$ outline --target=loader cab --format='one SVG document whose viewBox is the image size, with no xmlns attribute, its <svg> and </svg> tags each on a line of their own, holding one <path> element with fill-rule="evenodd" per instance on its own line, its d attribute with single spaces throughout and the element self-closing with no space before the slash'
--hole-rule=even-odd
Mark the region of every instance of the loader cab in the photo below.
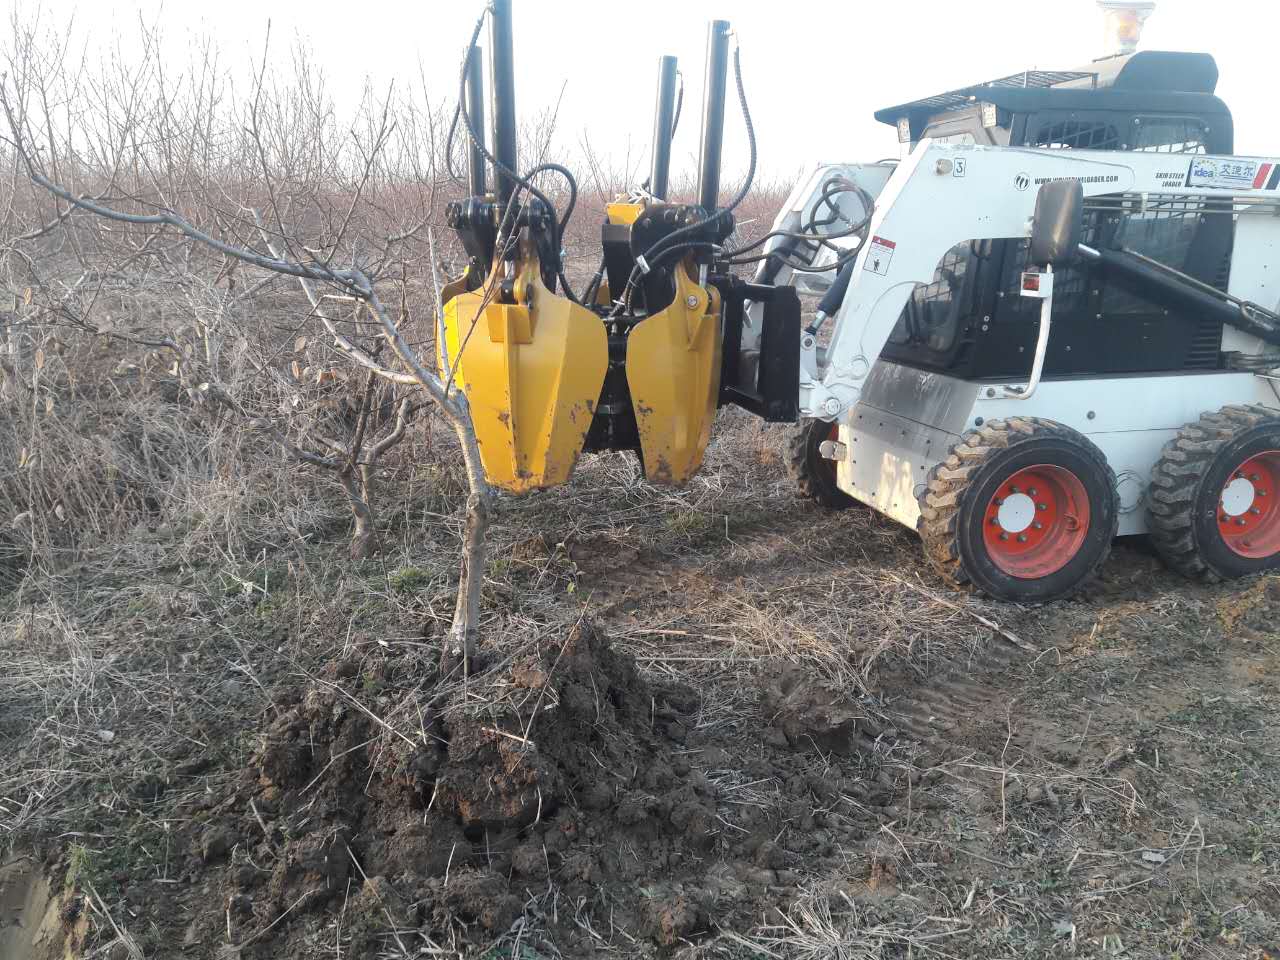
<svg viewBox="0 0 1280 960">
<path fill-rule="evenodd" d="M 926 138 L 952 143 L 1034 148 L 1140 151 L 1174 154 L 1231 154 L 1234 128 L 1228 107 L 1214 95 L 1219 71 L 1208 54 L 1148 51 L 1099 61 L 1077 71 L 1032 71 L 880 111 L 876 118 L 897 127 L 901 141 L 913 145 Z M 1027 240 L 1009 240 L 960 243 L 944 256 L 931 283 L 917 287 L 882 355 L 893 361 L 970 380 L 1005 380 L 1025 372 L 1038 329 L 1038 306 L 1017 294 L 1021 273 L 1027 265 Z M 1096 265 L 1083 261 L 1060 273 L 1055 283 L 1054 332 L 1045 366 L 1045 378 L 1220 369 L 1222 323 L 1172 311 L 1149 301 L 1121 279 L 1105 277 Z M 1226 290 L 1234 227 L 1232 216 L 1211 216 L 1210 201 L 1190 200 L 1142 216 L 1088 211 L 1085 242 L 1093 246 L 1124 245 Z"/>
</svg>

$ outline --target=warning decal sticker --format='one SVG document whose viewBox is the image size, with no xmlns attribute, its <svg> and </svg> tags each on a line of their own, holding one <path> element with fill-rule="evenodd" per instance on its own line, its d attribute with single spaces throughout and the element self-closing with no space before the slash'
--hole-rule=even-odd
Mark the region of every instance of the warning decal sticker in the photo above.
<svg viewBox="0 0 1280 960">
<path fill-rule="evenodd" d="M 864 269 L 882 276 L 887 276 L 896 248 L 896 243 L 874 235 L 871 241 L 870 247 Z"/>
</svg>

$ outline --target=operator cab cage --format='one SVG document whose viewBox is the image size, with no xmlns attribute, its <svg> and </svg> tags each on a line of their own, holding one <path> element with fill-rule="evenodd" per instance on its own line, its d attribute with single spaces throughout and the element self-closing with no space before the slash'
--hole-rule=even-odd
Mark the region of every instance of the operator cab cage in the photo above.
<svg viewBox="0 0 1280 960">
<path fill-rule="evenodd" d="M 881 110 L 875 118 L 897 127 L 900 140 L 914 145 L 923 138 L 959 145 L 1160 152 L 1173 155 L 1233 153 L 1232 113 L 1214 93 L 1219 73 L 1212 55 L 1198 53 L 1145 51 L 1101 60 L 1079 70 L 1027 72 Z M 1024 373 L 1037 336 L 1038 307 L 1018 294 L 1021 273 L 1027 266 L 1027 241 L 1011 239 L 960 243 L 943 258 L 931 283 L 916 288 L 883 352 L 885 359 L 970 380 L 1001 380 Z M 1129 279 L 1111 275 L 1100 265 L 1085 261 L 1062 270 L 1055 281 L 1054 332 L 1045 363 L 1045 379 L 1223 369 L 1222 322 L 1155 303 Z M 1218 200 L 1166 197 L 1158 208 L 1139 215 L 1092 209 L 1087 216 L 1085 242 L 1094 247 L 1125 248 L 1149 256 L 1226 292 L 1236 223 Z M 1171 155 L 1169 169 L 1185 171 L 1187 158 Z"/>
<path fill-rule="evenodd" d="M 1028 137 L 1027 120 L 1039 114 L 1080 111 L 1132 111 L 1203 119 L 1213 135 L 1206 145 L 1209 153 L 1230 154 L 1233 148 L 1233 126 L 1230 111 L 1214 94 L 1220 73 L 1212 55 L 1202 53 L 1146 51 L 1104 59 L 1080 69 L 1064 71 L 1029 71 L 877 111 L 875 119 L 898 128 L 900 140 L 914 144 L 927 136 L 937 141 L 1003 146 L 1039 146 L 1034 129 Z M 1135 149 L 1131 143 L 1071 144 L 1079 148 L 1102 149 Z"/>
</svg>

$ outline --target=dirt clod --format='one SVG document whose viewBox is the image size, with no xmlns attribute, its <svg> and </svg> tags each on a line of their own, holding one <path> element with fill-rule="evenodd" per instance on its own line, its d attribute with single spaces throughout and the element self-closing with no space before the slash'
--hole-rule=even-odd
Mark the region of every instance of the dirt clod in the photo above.
<svg viewBox="0 0 1280 960">
<path fill-rule="evenodd" d="M 814 749 L 850 757 L 856 750 L 859 725 L 864 716 L 841 691 L 829 689 L 796 670 L 786 670 L 766 684 L 761 694 L 761 705 L 765 721 L 770 724 L 765 733 L 766 742 L 780 746 L 783 740 L 795 750 Z"/>
<path fill-rule="evenodd" d="M 672 946 L 698 929 L 703 918 L 696 905 L 682 893 L 668 899 L 651 900 L 647 905 L 646 916 L 650 936 L 663 946 Z"/>
<path fill-rule="evenodd" d="M 201 858 L 206 864 L 216 862 L 224 859 L 234 843 L 235 838 L 233 833 L 228 829 L 220 827 L 215 827 L 207 830 L 201 839 L 200 848 Z"/>
</svg>

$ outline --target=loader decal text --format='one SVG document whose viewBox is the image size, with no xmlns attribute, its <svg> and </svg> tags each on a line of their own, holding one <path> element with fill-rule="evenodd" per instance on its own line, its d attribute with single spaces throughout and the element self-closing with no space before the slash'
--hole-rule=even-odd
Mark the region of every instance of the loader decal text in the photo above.
<svg viewBox="0 0 1280 960">
<path fill-rule="evenodd" d="M 1053 182 L 1074 181 L 1084 184 L 1105 184 L 1116 183 L 1120 180 L 1118 175 L 1095 175 L 1091 176 L 1068 176 L 1036 178 L 1035 182 L 1038 186 Z"/>
</svg>

